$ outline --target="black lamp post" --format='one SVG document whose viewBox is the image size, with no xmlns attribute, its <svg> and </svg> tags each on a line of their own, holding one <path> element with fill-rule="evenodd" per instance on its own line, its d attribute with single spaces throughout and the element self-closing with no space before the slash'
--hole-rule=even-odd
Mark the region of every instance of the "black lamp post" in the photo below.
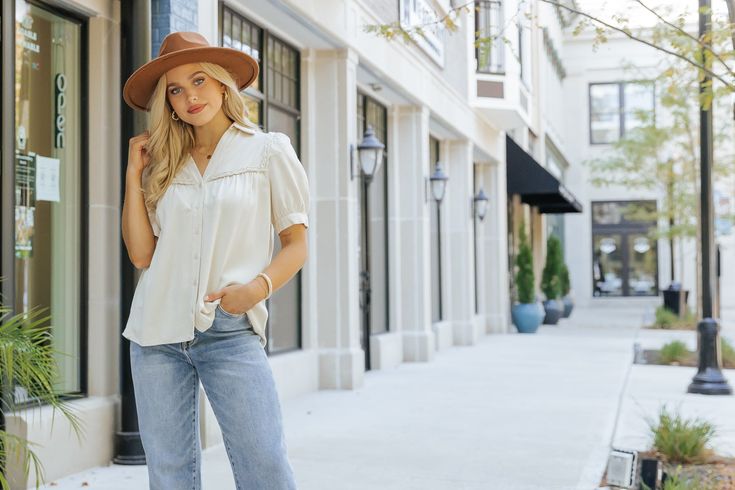
<svg viewBox="0 0 735 490">
<path fill-rule="evenodd" d="M 360 273 L 360 306 L 363 315 L 365 354 L 365 365 L 367 369 L 370 364 L 370 344 L 369 340 L 370 322 L 371 289 L 370 278 L 369 245 L 369 187 L 374 176 L 377 172 L 383 159 L 383 153 L 385 146 L 375 135 L 372 126 L 368 125 L 364 133 L 362 141 L 357 145 L 358 155 L 360 166 L 360 175 L 363 181 L 363 218 L 364 256 L 363 269 Z M 353 154 L 354 146 L 350 144 L 350 157 L 351 179 L 355 177 Z"/>
<path fill-rule="evenodd" d="M 714 282 L 715 277 L 714 262 L 713 204 L 712 179 L 713 141 L 712 136 L 712 103 L 707 107 L 700 106 L 700 136 L 701 174 L 700 215 L 702 254 L 702 305 L 703 319 L 698 323 L 699 347 L 699 355 L 698 370 L 687 390 L 690 393 L 713 395 L 728 395 L 733 393 L 721 370 L 722 366 L 718 322 L 713 318 Z M 699 0 L 699 31 L 700 37 L 705 46 L 702 49 L 702 58 L 706 67 L 711 67 L 710 57 L 705 52 L 711 44 L 711 0 Z M 700 81 L 700 94 L 711 90 L 711 76 L 705 73 Z"/>
</svg>

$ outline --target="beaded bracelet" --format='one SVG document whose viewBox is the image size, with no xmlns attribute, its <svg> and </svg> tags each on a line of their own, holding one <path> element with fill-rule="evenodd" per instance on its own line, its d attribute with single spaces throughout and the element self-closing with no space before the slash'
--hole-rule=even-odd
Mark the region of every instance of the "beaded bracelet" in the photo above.
<svg viewBox="0 0 735 490">
<path fill-rule="evenodd" d="M 269 299 L 272 293 L 272 282 L 268 275 L 263 272 L 259 272 L 257 276 L 262 276 L 265 280 L 267 284 L 267 289 L 268 289 L 267 293 L 266 300 Z"/>
</svg>

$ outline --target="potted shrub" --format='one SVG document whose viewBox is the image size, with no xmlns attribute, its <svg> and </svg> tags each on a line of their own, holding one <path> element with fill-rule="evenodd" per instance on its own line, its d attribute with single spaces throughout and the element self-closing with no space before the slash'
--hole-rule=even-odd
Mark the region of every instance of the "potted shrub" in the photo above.
<svg viewBox="0 0 735 490">
<path fill-rule="evenodd" d="M 547 247 L 546 260 L 542 275 L 541 288 L 546 298 L 543 304 L 545 312 L 543 323 L 551 325 L 557 324 L 563 313 L 563 303 L 558 300 L 561 293 L 561 284 L 560 280 L 562 260 L 561 253 L 561 244 L 557 237 L 551 235 L 547 241 Z"/>
<path fill-rule="evenodd" d="M 519 333 L 532 333 L 536 332 L 543 318 L 543 312 L 539 307 L 535 299 L 535 279 L 533 269 L 533 258 L 531 250 L 527 240 L 523 223 L 521 223 L 519 236 L 520 234 L 519 252 L 515 260 L 517 269 L 516 268 L 515 280 L 518 302 L 513 305 L 511 312 L 513 324 L 515 325 Z"/>
<path fill-rule="evenodd" d="M 562 301 L 564 306 L 563 309 L 563 318 L 567 318 L 570 316 L 574 306 L 574 303 L 570 293 L 571 289 L 568 268 L 566 264 L 562 263 L 560 278 Z"/>
<path fill-rule="evenodd" d="M 25 407 L 29 404 L 40 406 L 46 404 L 59 411 L 69 421 L 77 436 L 80 437 L 82 428 L 78 415 L 70 409 L 67 403 L 55 389 L 54 385 L 58 379 L 58 369 L 54 355 L 59 353 L 53 349 L 51 328 L 48 322 L 50 316 L 40 316 L 48 308 L 38 308 L 11 316 L 12 309 L 0 304 L 0 408 L 4 419 L 9 415 L 17 413 L 18 407 L 14 393 L 21 392 Z M 33 465 L 37 489 L 43 480 L 43 467 L 38 457 L 31 448 L 32 443 L 5 430 L 0 430 L 0 488 L 6 490 L 12 485 L 25 487 L 31 467 Z M 7 469 L 17 470 L 8 474 Z"/>
</svg>

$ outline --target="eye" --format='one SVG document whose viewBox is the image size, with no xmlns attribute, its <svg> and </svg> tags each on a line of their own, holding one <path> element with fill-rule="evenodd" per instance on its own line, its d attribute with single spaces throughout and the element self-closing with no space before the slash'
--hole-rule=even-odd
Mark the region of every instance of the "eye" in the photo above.
<svg viewBox="0 0 735 490">
<path fill-rule="evenodd" d="M 196 85 L 200 85 L 206 80 L 203 77 L 199 77 L 194 80 L 194 84 Z"/>
<path fill-rule="evenodd" d="M 174 87 L 170 89 L 169 93 L 172 95 L 177 95 L 181 89 L 178 87 Z"/>
</svg>

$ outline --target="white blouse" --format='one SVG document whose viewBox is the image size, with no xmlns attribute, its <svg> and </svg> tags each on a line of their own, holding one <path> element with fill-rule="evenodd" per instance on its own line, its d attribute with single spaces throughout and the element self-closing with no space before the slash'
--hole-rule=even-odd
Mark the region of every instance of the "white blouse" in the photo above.
<svg viewBox="0 0 735 490">
<path fill-rule="evenodd" d="M 142 270 L 134 295 L 128 320 L 122 336 L 143 346 L 189 341 L 194 338 L 194 328 L 204 332 L 212 325 L 220 300 L 204 301 L 204 296 L 229 285 L 248 283 L 269 265 L 273 252 L 273 228 L 277 233 L 294 224 L 301 223 L 308 227 L 309 193 L 307 176 L 287 135 L 277 132 L 264 133 L 233 123 L 220 139 L 203 174 L 190 156 L 160 200 L 154 213 L 149 213 L 149 220 L 158 241 L 149 267 Z M 264 348 L 267 342 L 265 330 L 268 313 L 264 299 L 246 313 Z"/>
</svg>

